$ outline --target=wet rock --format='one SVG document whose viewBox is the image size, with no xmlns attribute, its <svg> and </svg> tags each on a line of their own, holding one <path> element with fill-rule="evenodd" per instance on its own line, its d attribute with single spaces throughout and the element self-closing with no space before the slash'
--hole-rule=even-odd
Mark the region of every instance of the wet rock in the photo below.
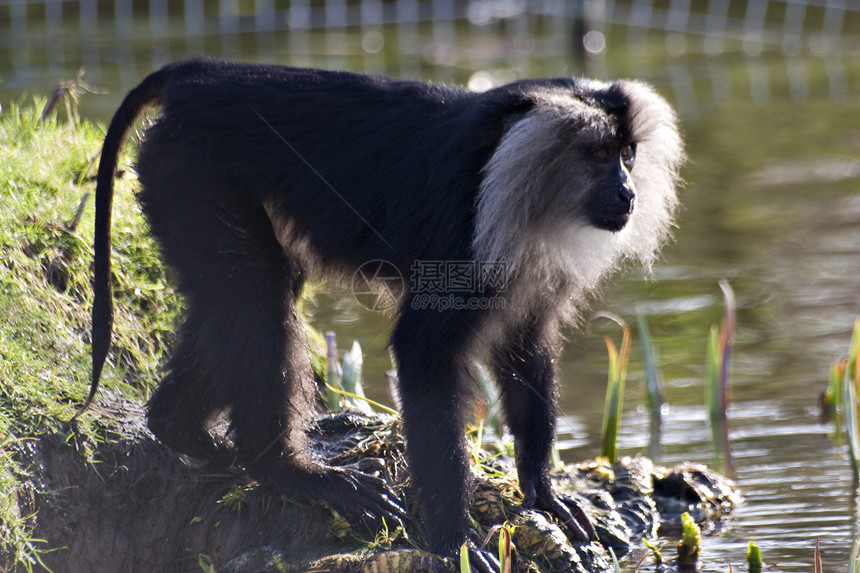
<svg viewBox="0 0 860 573">
<path fill-rule="evenodd" d="M 739 504 L 742 498 L 733 482 L 701 464 L 685 463 L 672 468 L 655 468 L 653 497 L 663 519 L 663 525 L 680 525 L 680 515 L 685 512 L 690 514 L 696 522 L 718 523 L 721 518 Z"/>
<path fill-rule="evenodd" d="M 523 511 L 521 517 L 515 523 L 512 539 L 523 561 L 534 567 L 536 571 L 581 573 L 610 570 L 611 561 L 606 550 L 600 543 L 595 542 L 587 544 L 572 544 L 558 525 L 548 519 L 544 514 L 534 511 Z"/>
</svg>

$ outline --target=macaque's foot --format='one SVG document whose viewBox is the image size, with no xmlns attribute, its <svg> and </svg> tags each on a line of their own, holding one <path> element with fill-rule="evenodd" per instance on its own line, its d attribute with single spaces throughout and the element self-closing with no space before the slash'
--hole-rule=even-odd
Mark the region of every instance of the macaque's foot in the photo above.
<svg viewBox="0 0 860 573">
<path fill-rule="evenodd" d="M 533 507 L 551 513 L 566 527 L 573 538 L 583 543 L 587 543 L 597 539 L 594 528 L 589 518 L 574 499 L 568 496 L 557 494 L 548 488 L 541 492 L 533 492 L 531 496 L 526 495 L 522 505 L 527 508 Z"/>
<path fill-rule="evenodd" d="M 368 518 L 376 525 L 381 525 L 381 520 L 385 519 L 389 524 L 406 524 L 409 519 L 396 494 L 382 479 L 349 468 L 331 467 L 314 464 L 303 464 L 273 463 L 255 470 L 262 483 L 271 483 L 284 495 L 291 498 L 307 500 L 319 499 L 327 502 L 337 509 L 354 515 Z"/>
<path fill-rule="evenodd" d="M 198 425 L 178 423 L 175 418 L 166 416 L 158 417 L 150 415 L 148 419 L 148 426 L 157 439 L 176 452 L 201 460 L 207 460 L 220 465 L 230 466 L 235 459 L 235 452 L 228 441 L 211 433 Z"/>
</svg>

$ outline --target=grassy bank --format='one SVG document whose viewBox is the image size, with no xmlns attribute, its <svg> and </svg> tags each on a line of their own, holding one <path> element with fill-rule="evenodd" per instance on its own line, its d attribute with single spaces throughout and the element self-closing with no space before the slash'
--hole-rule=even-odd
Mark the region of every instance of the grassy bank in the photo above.
<svg viewBox="0 0 860 573">
<path fill-rule="evenodd" d="M 0 570 L 28 570 L 37 566 L 40 541 L 30 539 L 27 516 L 19 516 L 17 496 L 28 469 L 15 464 L 16 452 L 27 447 L 27 438 L 49 430 L 67 433 L 84 451 L 100 435 L 84 421 L 73 435 L 65 427 L 86 394 L 90 378 L 89 335 L 90 328 L 93 201 L 84 197 L 94 192 L 94 176 L 104 128 L 88 123 L 74 124 L 52 117 L 39 122 L 43 100 L 2 109 L 0 116 L 0 253 L 0 400 Z M 145 398 L 152 387 L 160 358 L 169 342 L 179 301 L 169 287 L 154 246 L 134 199 L 135 181 L 128 156 L 119 168 L 126 171 L 117 183 L 113 233 L 116 313 L 114 344 L 102 385 L 125 394 Z"/>
</svg>

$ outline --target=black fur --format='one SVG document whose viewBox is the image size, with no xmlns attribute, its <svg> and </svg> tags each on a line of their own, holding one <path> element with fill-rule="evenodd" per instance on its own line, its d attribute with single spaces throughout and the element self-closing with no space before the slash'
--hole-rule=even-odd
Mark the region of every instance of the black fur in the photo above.
<svg viewBox="0 0 860 573">
<path fill-rule="evenodd" d="M 109 240 L 113 177 L 122 140 L 144 106 L 161 105 L 161 117 L 147 130 L 139 152 L 140 202 L 169 265 L 175 269 L 189 309 L 168 372 L 149 404 L 149 426 L 162 441 L 179 451 L 198 457 L 227 460 L 229 452 L 211 437 L 206 426 L 212 416 L 229 407 L 233 438 L 240 461 L 294 498 L 325 498 L 343 509 L 399 518 L 404 516 L 394 496 L 383 484 L 362 474 L 322 466 L 304 454 L 304 435 L 314 391 L 304 335 L 295 313 L 295 301 L 309 272 L 349 277 L 364 261 L 389 260 L 408 278 L 416 261 L 477 261 L 475 247 L 477 209 L 491 158 L 512 126 L 546 103 L 545 93 L 566 95 L 600 120 L 600 142 L 579 144 L 580 121 L 558 136 L 582 151 L 579 161 L 592 170 L 573 191 L 584 194 L 583 205 L 562 194 L 535 198 L 534 204 L 570 205 L 595 226 L 618 232 L 633 211 L 633 187 L 628 168 L 618 166 L 620 149 L 632 142 L 628 97 L 621 87 L 566 79 L 516 82 L 484 93 L 350 73 L 198 60 L 170 65 L 148 77 L 126 97 L 108 129 L 98 175 L 95 256 L 92 399 L 109 346 L 111 323 Z M 451 555 L 466 537 L 469 466 L 463 428 L 470 365 L 483 349 L 502 388 L 508 423 L 516 441 L 519 477 L 525 504 L 551 510 L 583 541 L 594 536 L 589 522 L 554 494 L 549 480 L 549 451 L 555 435 L 559 312 L 546 305 L 524 310 L 475 310 L 489 295 L 505 295 L 505 302 L 565 300 L 564 293 L 545 295 L 542 283 L 521 274 L 511 278 L 511 289 L 524 291 L 519 296 L 485 284 L 457 294 L 470 310 L 418 308 L 413 291 L 405 295 L 391 341 L 399 366 L 400 394 L 411 471 L 430 548 Z M 611 156 L 592 163 L 586 155 L 604 147 Z M 541 219 L 523 224 L 539 233 Z M 545 165 L 530 166 L 538 176 Z"/>
</svg>

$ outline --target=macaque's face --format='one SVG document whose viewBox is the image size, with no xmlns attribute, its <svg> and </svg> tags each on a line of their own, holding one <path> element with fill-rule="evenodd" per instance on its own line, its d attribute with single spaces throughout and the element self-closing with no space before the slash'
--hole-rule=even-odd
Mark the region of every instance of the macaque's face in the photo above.
<svg viewBox="0 0 860 573">
<path fill-rule="evenodd" d="M 572 126 L 567 135 L 570 141 L 557 147 L 548 165 L 544 183 L 541 187 L 544 196 L 534 199 L 535 212 L 548 226 L 565 228 L 571 225 L 578 227 L 584 225 L 611 232 L 618 232 L 628 224 L 636 206 L 636 188 L 631 174 L 636 158 L 636 143 L 625 137 L 616 133 L 611 121 L 590 120 L 586 119 L 581 122 L 591 124 L 584 128 L 580 125 Z"/>
<path fill-rule="evenodd" d="M 592 172 L 591 186 L 586 195 L 584 208 L 588 223 L 599 229 L 616 232 L 624 228 L 634 211 L 636 199 L 636 191 L 631 174 L 634 165 L 636 147 L 635 143 L 620 144 L 610 144 L 599 146 L 592 154 L 591 168 Z"/>
</svg>

